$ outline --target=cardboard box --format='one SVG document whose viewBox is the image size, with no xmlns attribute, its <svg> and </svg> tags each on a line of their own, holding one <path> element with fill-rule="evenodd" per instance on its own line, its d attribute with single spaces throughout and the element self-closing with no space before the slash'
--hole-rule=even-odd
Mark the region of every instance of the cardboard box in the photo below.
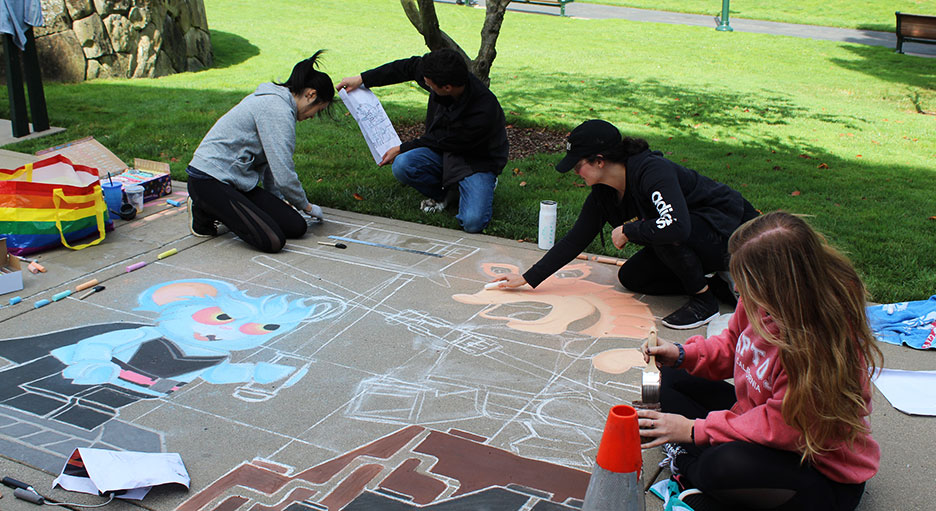
<svg viewBox="0 0 936 511">
<path fill-rule="evenodd" d="M 134 162 L 134 167 L 130 168 L 115 155 L 93 137 L 88 137 L 36 152 L 36 156 L 45 158 L 58 154 L 65 156 L 74 163 L 84 165 L 98 169 L 102 181 L 109 178 L 124 183 L 124 188 L 134 185 L 141 185 L 144 189 L 144 202 L 172 193 L 172 188 L 169 164 L 136 158 Z"/>
<path fill-rule="evenodd" d="M 18 258 L 8 253 L 6 242 L 6 238 L 0 238 L 0 294 L 9 293 L 23 289 L 23 284 L 21 266 Z"/>
</svg>

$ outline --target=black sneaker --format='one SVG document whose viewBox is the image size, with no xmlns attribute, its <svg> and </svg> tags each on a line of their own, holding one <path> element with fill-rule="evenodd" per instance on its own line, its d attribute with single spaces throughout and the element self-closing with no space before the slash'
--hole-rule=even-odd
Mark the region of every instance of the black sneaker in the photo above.
<svg viewBox="0 0 936 511">
<path fill-rule="evenodd" d="M 683 330 L 695 328 L 706 324 L 718 317 L 719 313 L 718 302 L 711 290 L 704 292 L 704 293 L 693 295 L 686 304 L 679 309 L 661 320 L 663 325 L 670 328 Z"/>
<path fill-rule="evenodd" d="M 215 237 L 218 233 L 217 227 L 214 221 L 204 219 L 204 217 L 196 212 L 194 207 L 194 203 L 190 195 L 187 200 L 187 209 L 190 229 L 191 233 L 197 237 Z"/>
<path fill-rule="evenodd" d="M 729 275 L 727 282 L 722 276 L 723 272 L 719 272 L 708 278 L 707 281 L 709 288 L 718 300 L 732 307 L 733 308 L 737 306 L 737 296 L 734 291 L 734 287 Z"/>
</svg>

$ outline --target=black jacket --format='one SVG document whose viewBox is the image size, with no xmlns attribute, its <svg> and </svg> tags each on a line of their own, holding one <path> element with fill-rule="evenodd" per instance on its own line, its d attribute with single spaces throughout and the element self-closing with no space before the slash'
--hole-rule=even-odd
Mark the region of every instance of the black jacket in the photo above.
<svg viewBox="0 0 936 511">
<path fill-rule="evenodd" d="M 419 138 L 401 144 L 400 151 L 404 152 L 419 147 L 427 147 L 443 155 L 443 186 L 448 186 L 474 173 L 481 172 L 501 173 L 509 157 L 504 113 L 496 97 L 477 77 L 469 73 L 469 80 L 462 95 L 456 100 L 451 97 L 437 95 L 425 84 L 422 69 L 422 57 L 415 56 L 410 58 L 393 61 L 361 74 L 364 85 L 369 88 L 399 83 L 412 80 L 430 93 L 428 101 L 425 123 L 425 133 Z"/>
<path fill-rule="evenodd" d="M 664 158 L 660 152 L 647 150 L 629 158 L 625 164 L 627 176 L 624 195 L 619 200 L 617 190 L 604 184 L 594 185 L 573 228 L 551 249 L 522 276 L 533 288 L 581 253 L 601 230 L 606 222 L 613 227 L 622 226 L 628 241 L 644 245 L 659 245 L 683 242 L 689 238 L 693 221 L 705 221 L 726 240 L 741 223 L 745 209 L 745 200 L 740 193 L 729 187 Z"/>
</svg>

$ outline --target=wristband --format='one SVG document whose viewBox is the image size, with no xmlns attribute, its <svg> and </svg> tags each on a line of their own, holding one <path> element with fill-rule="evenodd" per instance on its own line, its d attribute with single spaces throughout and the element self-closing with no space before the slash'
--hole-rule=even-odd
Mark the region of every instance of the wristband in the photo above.
<svg viewBox="0 0 936 511">
<path fill-rule="evenodd" d="M 678 343 L 674 343 L 679 352 L 679 354 L 675 362 L 672 367 L 675 368 L 679 367 L 684 361 L 686 354 L 685 350 L 682 344 Z"/>
</svg>

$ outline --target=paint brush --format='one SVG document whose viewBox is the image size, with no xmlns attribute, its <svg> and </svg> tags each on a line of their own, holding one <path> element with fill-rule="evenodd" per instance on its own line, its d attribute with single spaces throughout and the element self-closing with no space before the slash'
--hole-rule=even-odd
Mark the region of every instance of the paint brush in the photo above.
<svg viewBox="0 0 936 511">
<path fill-rule="evenodd" d="M 348 246 L 343 243 L 331 242 L 322 241 L 318 241 L 318 244 L 322 245 L 331 246 L 339 249 L 343 249 L 348 248 L 346 247 Z"/>
<path fill-rule="evenodd" d="M 659 403 L 660 395 L 661 376 L 658 368 L 655 363 L 655 355 L 649 355 L 649 361 L 642 374 L 641 391 L 641 401 L 645 404 Z M 657 332 L 655 325 L 649 332 L 648 344 L 648 348 L 654 348 L 658 345 Z"/>
<path fill-rule="evenodd" d="M 97 285 L 92 288 L 85 293 L 78 297 L 78 300 L 82 300 L 94 293 L 99 292 L 105 289 L 105 286 L 101 285 Z"/>
</svg>

